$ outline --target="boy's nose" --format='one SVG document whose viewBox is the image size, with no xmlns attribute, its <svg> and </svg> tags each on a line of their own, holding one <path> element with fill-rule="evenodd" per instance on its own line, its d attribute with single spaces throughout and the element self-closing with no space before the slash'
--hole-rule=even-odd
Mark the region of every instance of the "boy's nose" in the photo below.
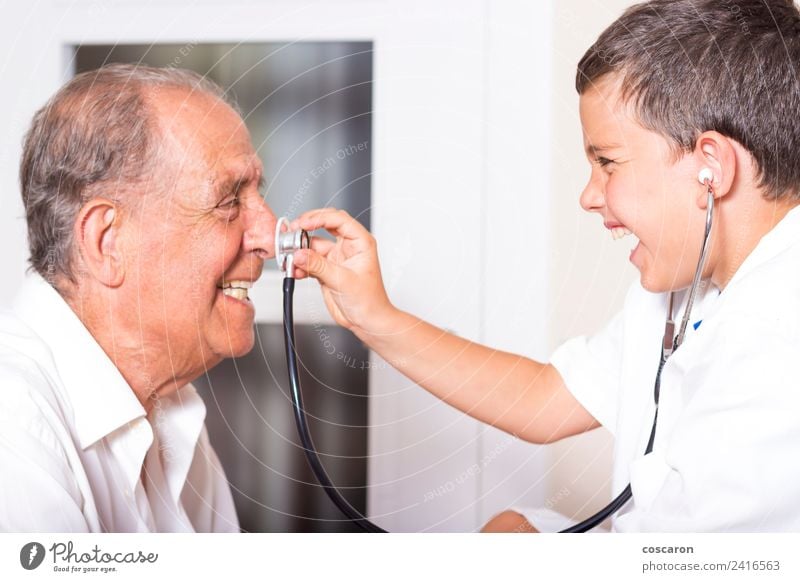
<svg viewBox="0 0 800 582">
<path fill-rule="evenodd" d="M 254 252 L 260 259 L 268 259 L 275 256 L 274 241 L 275 230 L 277 219 L 270 208 L 260 196 L 256 196 L 249 202 L 245 210 L 245 230 L 243 240 L 244 252 Z"/>
<path fill-rule="evenodd" d="M 580 204 L 583 209 L 588 212 L 599 212 L 605 206 L 605 199 L 603 189 L 596 179 L 591 178 L 583 190 L 580 197 Z"/>
</svg>

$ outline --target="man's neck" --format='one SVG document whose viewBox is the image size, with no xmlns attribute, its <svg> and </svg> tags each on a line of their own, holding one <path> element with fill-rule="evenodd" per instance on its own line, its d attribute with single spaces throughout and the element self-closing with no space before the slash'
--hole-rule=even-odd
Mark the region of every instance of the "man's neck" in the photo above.
<svg viewBox="0 0 800 582">
<path fill-rule="evenodd" d="M 145 338 L 142 330 L 126 325 L 125 315 L 132 312 L 114 301 L 114 295 L 106 290 L 88 290 L 78 286 L 74 286 L 61 295 L 70 307 L 120 372 L 148 414 L 156 405 L 157 400 L 174 392 L 190 382 L 197 374 L 181 373 L 179 362 L 173 362 L 165 355 L 169 353 L 162 341 L 148 342 Z M 91 295 L 92 301 L 87 301 L 83 298 Z"/>
</svg>

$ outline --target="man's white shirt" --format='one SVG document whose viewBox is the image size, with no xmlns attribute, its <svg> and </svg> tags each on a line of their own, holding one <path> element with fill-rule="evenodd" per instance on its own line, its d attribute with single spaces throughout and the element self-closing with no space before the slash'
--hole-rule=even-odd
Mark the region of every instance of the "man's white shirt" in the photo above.
<svg viewBox="0 0 800 582">
<path fill-rule="evenodd" d="M 205 425 L 206 407 L 190 383 L 171 395 L 156 399 L 148 415 L 113 362 L 113 352 L 107 355 L 60 295 L 37 274 L 26 279 L 11 311 L 0 312 L 0 525 L 1 531 L 78 532 L 239 532 L 239 526 L 228 481 L 208 437 Z"/>
</svg>

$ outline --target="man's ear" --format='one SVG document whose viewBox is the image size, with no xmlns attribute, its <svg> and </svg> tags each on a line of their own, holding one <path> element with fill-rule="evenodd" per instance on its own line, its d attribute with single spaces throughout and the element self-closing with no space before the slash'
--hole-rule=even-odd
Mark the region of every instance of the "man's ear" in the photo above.
<svg viewBox="0 0 800 582">
<path fill-rule="evenodd" d="M 715 131 L 706 131 L 701 134 L 697 140 L 693 155 L 697 163 L 697 175 L 704 168 L 710 169 L 713 174 L 712 188 L 716 199 L 722 198 L 731 191 L 737 171 L 737 153 L 731 139 Z M 704 188 L 698 196 L 698 205 L 705 210 L 707 203 L 707 191 Z"/>
<path fill-rule="evenodd" d="M 117 287 L 123 283 L 125 274 L 123 250 L 120 244 L 120 227 L 121 217 L 118 205 L 106 199 L 100 198 L 93 198 L 80 209 L 75 225 L 75 240 L 86 271 L 98 281 L 109 287 Z"/>
</svg>

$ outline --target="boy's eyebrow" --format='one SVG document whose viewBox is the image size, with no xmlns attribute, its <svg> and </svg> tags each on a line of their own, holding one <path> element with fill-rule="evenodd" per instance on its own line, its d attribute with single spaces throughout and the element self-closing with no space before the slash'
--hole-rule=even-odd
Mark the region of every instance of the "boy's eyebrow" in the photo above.
<svg viewBox="0 0 800 582">
<path fill-rule="evenodd" d="M 594 156 L 596 157 L 599 153 L 613 149 L 620 147 L 616 144 L 601 144 L 595 145 L 591 144 L 587 144 L 585 149 L 587 156 L 591 157 Z"/>
</svg>

